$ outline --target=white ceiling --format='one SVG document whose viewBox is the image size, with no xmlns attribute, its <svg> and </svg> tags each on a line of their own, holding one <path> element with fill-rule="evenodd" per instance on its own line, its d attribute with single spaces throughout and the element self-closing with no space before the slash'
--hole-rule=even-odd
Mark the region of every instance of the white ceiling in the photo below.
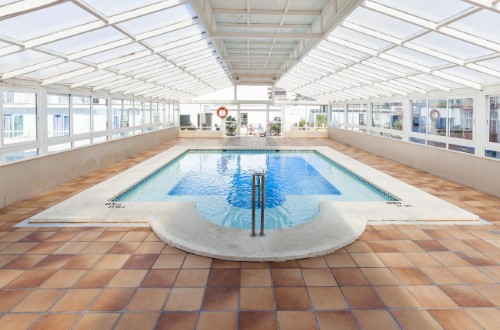
<svg viewBox="0 0 500 330">
<path fill-rule="evenodd" d="M 64 85 L 71 89 L 84 88 L 127 96 L 164 99 L 189 99 L 227 87 L 234 83 L 270 84 L 326 102 L 331 102 L 362 99 L 469 87 L 480 90 L 485 86 L 500 83 L 500 0 L 492 0 L 194 0 L 0 0 L 0 80 L 29 79 L 43 86 Z"/>
</svg>

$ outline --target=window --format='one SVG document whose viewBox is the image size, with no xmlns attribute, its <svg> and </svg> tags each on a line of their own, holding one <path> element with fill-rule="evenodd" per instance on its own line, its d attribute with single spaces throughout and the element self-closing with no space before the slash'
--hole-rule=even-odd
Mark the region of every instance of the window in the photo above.
<svg viewBox="0 0 500 330">
<path fill-rule="evenodd" d="M 121 128 L 131 127 L 135 126 L 134 125 L 134 108 L 133 101 L 129 100 L 123 100 L 123 107 L 122 124 Z"/>
<path fill-rule="evenodd" d="M 338 104 L 334 104 L 333 106 L 332 104 L 332 126 L 335 127 L 344 127 L 345 121 L 345 105 Z"/>
<path fill-rule="evenodd" d="M 136 125 L 130 125 L 133 126 L 142 126 L 143 124 L 143 102 L 137 101 L 134 102 L 134 107 L 133 111 L 134 115 L 133 114 L 134 120 L 134 124 Z"/>
<path fill-rule="evenodd" d="M 50 138 L 64 136 L 70 135 L 69 97 L 69 95 L 61 95 L 47 94 L 47 114 L 48 136 Z"/>
<path fill-rule="evenodd" d="M 472 140 L 473 136 L 473 98 L 467 98 L 463 99 L 449 99 L 449 123 L 450 137 L 457 138 Z"/>
<path fill-rule="evenodd" d="M 108 100 L 104 98 L 93 98 L 92 119 L 93 117 L 93 131 L 96 132 L 103 131 L 107 130 L 107 111 L 108 105 L 107 107 Z"/>
<path fill-rule="evenodd" d="M 500 97 L 490 97 L 490 103 L 489 130 L 489 142 L 496 143 L 500 143 Z M 497 152 L 493 152 L 496 158 Z M 490 156 L 487 154 L 488 158 L 493 156 Z M 500 155 L 500 152 L 497 153 Z"/>
<path fill-rule="evenodd" d="M 112 102 L 112 129 L 115 130 L 124 127 L 123 124 L 123 114 L 124 116 L 123 109 L 123 101 L 119 99 L 113 99 Z"/>
<path fill-rule="evenodd" d="M 9 152 L 3 155 L 3 162 L 6 163 L 34 157 L 38 155 L 38 150 L 39 149 L 36 148 L 32 149 L 24 150 Z"/>
<path fill-rule="evenodd" d="M 73 117 L 73 134 L 77 134 L 88 133 L 90 132 L 90 97 L 71 96 L 72 103 Z"/>
<path fill-rule="evenodd" d="M 429 124 L 428 129 L 428 133 L 434 135 L 447 136 L 447 119 L 448 115 L 447 100 L 445 99 L 441 99 L 439 100 L 429 100 L 428 103 L 429 114 L 428 115 L 428 122 Z"/>
<path fill-rule="evenodd" d="M 37 140 L 37 118 L 36 97 L 35 93 L 14 92 L 8 91 L 3 91 L 3 127 L 4 143 L 9 144 L 21 142 L 33 141 Z M 28 153 L 33 154 L 30 150 Z"/>
<path fill-rule="evenodd" d="M 427 100 L 414 100 L 412 103 L 412 132 L 423 133 L 427 133 L 427 119 L 428 115 L 427 110 Z"/>
<path fill-rule="evenodd" d="M 144 120 L 144 124 L 149 126 L 152 122 L 151 118 L 152 112 L 151 106 L 151 102 L 142 102 L 143 106 Z"/>
</svg>

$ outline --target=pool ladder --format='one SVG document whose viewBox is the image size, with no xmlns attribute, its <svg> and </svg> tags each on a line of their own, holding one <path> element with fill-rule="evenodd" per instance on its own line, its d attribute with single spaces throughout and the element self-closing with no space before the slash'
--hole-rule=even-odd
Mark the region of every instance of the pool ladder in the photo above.
<svg viewBox="0 0 500 330">
<path fill-rule="evenodd" d="M 261 170 L 254 170 L 252 177 L 252 231 L 250 235 L 252 237 L 257 236 L 256 231 L 255 210 L 256 212 L 256 189 L 257 191 L 257 203 L 260 197 L 261 218 L 260 231 L 259 236 L 265 236 L 264 231 L 264 220 L 265 198 L 265 172 L 262 168 Z"/>
</svg>

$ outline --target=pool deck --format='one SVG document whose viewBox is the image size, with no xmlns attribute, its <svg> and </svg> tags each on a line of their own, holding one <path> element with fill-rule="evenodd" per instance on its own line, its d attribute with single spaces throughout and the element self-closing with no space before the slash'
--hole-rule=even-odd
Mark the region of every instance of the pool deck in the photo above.
<svg viewBox="0 0 500 330">
<path fill-rule="evenodd" d="M 500 314 L 500 199 L 481 192 L 342 144 L 328 139 L 305 140 L 262 138 L 229 139 L 177 139 L 157 148 L 68 182 L 31 198 L 0 209 L 0 329 L 74 328 L 79 329 L 165 328 L 170 329 L 329 329 L 335 326 L 347 329 L 497 329 Z M 240 146 L 328 146 L 370 166 L 488 220 L 490 225 L 420 223 L 383 225 L 369 224 L 357 241 L 335 252 L 324 256 L 284 262 L 234 262 L 201 257 L 179 250 L 162 242 L 150 228 L 125 226 L 89 227 L 12 227 L 17 224 L 173 146 L 216 145 L 222 144 Z"/>
</svg>

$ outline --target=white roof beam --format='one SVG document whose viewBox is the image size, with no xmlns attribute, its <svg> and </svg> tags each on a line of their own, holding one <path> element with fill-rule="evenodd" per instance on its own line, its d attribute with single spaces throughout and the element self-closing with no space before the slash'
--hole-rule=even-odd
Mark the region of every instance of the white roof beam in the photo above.
<svg viewBox="0 0 500 330">
<path fill-rule="evenodd" d="M 0 20 L 4 20 L 20 15 L 25 14 L 62 3 L 66 2 L 66 0 L 23 0 L 21 1 L 17 1 L 0 7 Z"/>
<path fill-rule="evenodd" d="M 94 67 L 86 67 L 84 68 L 65 73 L 45 79 L 44 78 L 41 82 L 42 87 L 43 86 L 57 82 L 67 79 L 79 76 L 96 71 L 97 69 Z"/>
<path fill-rule="evenodd" d="M 322 11 L 306 10 L 290 10 L 286 11 L 278 10 L 256 9 L 239 9 L 217 8 L 212 8 L 212 13 L 216 15 L 249 15 L 249 16 L 253 15 L 264 16 L 262 15 L 275 16 L 320 16 Z"/>
<path fill-rule="evenodd" d="M 468 3 L 472 4 L 481 8 L 490 10 L 500 13 L 500 3 L 499 1 L 485 0 L 462 0 Z"/>
<path fill-rule="evenodd" d="M 0 79 L 3 80 L 15 77 L 20 76 L 27 73 L 39 70 L 46 68 L 64 63 L 67 60 L 63 59 L 58 58 L 54 59 L 39 63 L 18 69 L 9 72 L 5 72 L 5 73 L 0 75 Z"/>
<path fill-rule="evenodd" d="M 320 39 L 323 37 L 323 33 L 298 33 L 276 32 L 213 32 L 210 34 L 210 38 L 215 39 L 219 38 L 234 39 L 248 38 L 255 39 Z"/>
<path fill-rule="evenodd" d="M 70 88 L 74 88 L 82 86 L 96 82 L 110 78 L 117 75 L 114 73 L 106 73 L 108 74 L 101 75 L 91 78 L 79 81 L 70 85 Z"/>
</svg>

